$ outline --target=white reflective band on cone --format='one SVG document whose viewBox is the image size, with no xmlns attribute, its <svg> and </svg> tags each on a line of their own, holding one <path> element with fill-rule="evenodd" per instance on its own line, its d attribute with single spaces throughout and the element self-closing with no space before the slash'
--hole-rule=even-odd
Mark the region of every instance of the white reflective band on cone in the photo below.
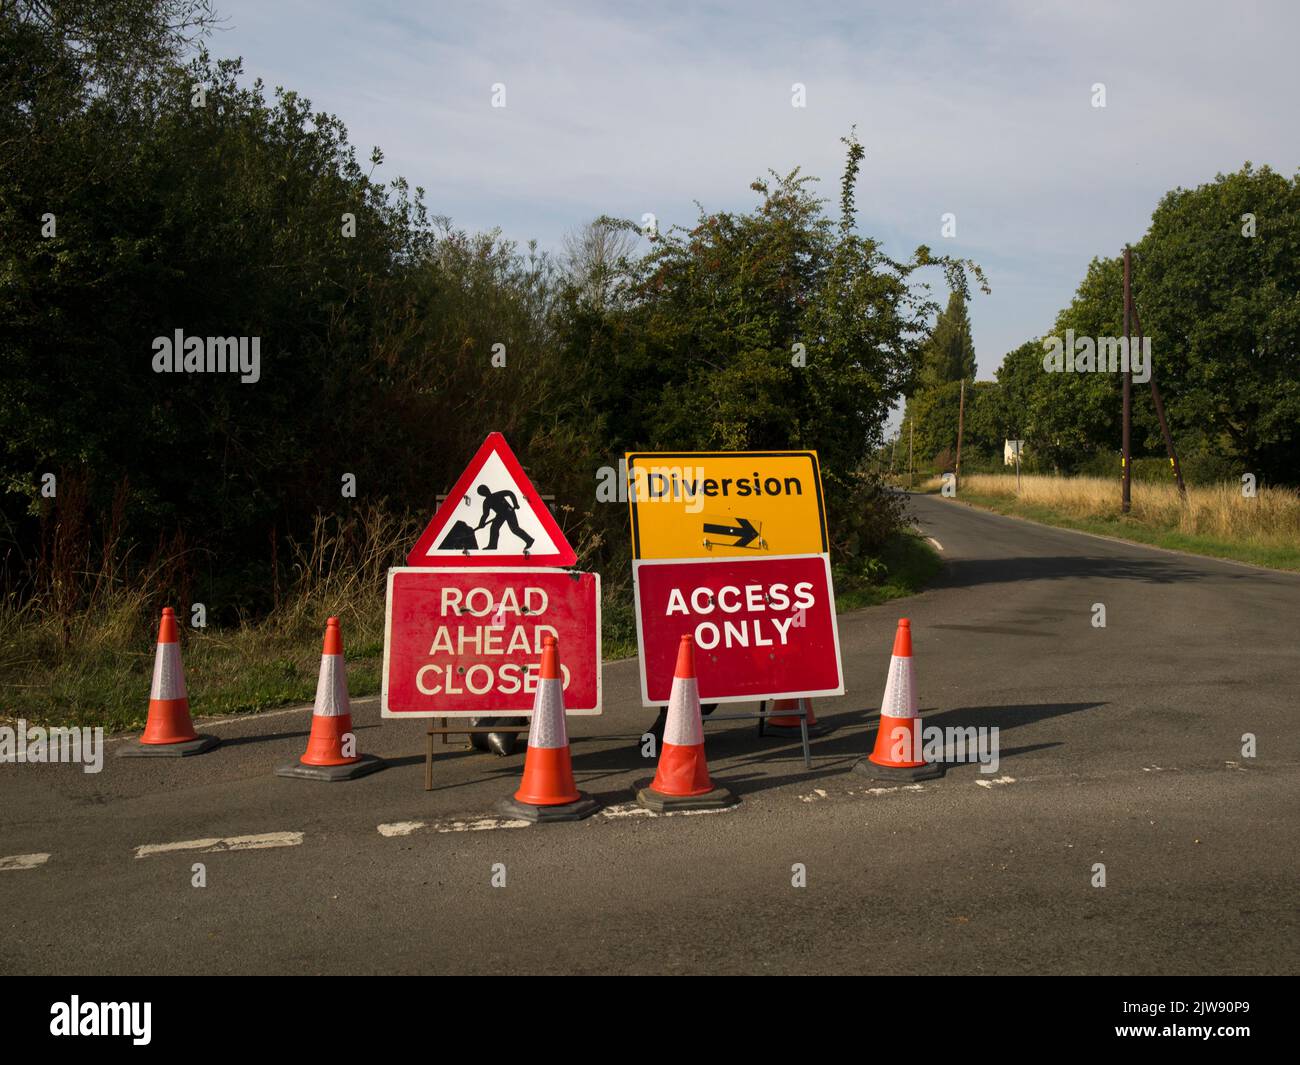
<svg viewBox="0 0 1300 1065">
<path fill-rule="evenodd" d="M 563 700 L 562 681 L 558 678 L 539 680 L 535 697 L 533 714 L 530 726 L 528 746 L 539 748 L 562 748 L 568 745 L 566 721 Z"/>
<path fill-rule="evenodd" d="M 314 716 L 341 716 L 350 714 L 350 703 L 346 685 L 346 674 L 342 655 L 323 655 L 322 658 L 313 712 Z"/>
<path fill-rule="evenodd" d="M 155 663 L 150 696 L 151 700 L 165 700 L 188 699 L 178 643 L 157 643 Z"/>
<path fill-rule="evenodd" d="M 696 678 L 674 677 L 664 734 L 663 743 L 678 746 L 698 746 L 704 743 L 701 712 Z"/>
<path fill-rule="evenodd" d="M 891 656 L 890 670 L 880 712 L 882 716 L 898 718 L 914 718 L 918 716 L 918 708 L 912 660 L 911 656 L 905 657 Z"/>
</svg>

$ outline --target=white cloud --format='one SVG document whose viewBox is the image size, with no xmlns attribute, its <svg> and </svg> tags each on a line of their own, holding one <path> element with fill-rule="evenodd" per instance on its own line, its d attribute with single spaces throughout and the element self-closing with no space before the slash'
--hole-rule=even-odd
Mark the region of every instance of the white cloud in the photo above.
<svg viewBox="0 0 1300 1065">
<path fill-rule="evenodd" d="M 977 297 L 971 311 L 982 376 L 990 376 L 1005 352 L 1049 326 L 1095 254 L 1111 255 L 1141 236 L 1160 194 L 1177 185 L 1197 185 L 1250 159 L 1291 174 L 1300 162 L 1293 110 L 1300 79 L 1293 54 L 1300 14 L 1286 2 L 1241 8 L 1207 2 L 1135 5 L 1128 3 L 877 4 L 853 12 L 845 4 L 591 5 L 264 4 L 261 0 L 225 0 L 231 28 L 212 43 L 217 55 L 243 54 L 249 74 L 296 89 L 345 121 L 363 156 L 376 143 L 386 151 L 385 171 L 426 187 L 431 208 L 472 229 L 501 225 L 509 236 L 556 248 L 564 231 L 602 212 L 635 218 L 652 210 L 664 224 L 693 221 L 696 198 L 709 208 L 743 208 L 754 202 L 747 183 L 770 167 L 818 174 L 827 198 L 836 198 L 844 134 L 855 121 L 867 152 L 858 199 L 862 226 L 902 255 L 921 242 L 985 262 L 995 294 Z M 946 210 L 958 214 L 958 240 L 941 240 L 939 217 Z M 790 107 L 790 84 L 807 84 L 808 108 Z M 489 107 L 492 83 L 507 85 L 507 108 Z M 1090 107 L 1091 85 L 1105 82 L 1108 107 Z"/>
</svg>

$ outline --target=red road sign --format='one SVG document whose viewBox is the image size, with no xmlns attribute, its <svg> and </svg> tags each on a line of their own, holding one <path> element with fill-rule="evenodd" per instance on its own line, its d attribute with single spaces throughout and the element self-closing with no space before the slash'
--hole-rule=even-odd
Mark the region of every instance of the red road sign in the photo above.
<svg viewBox="0 0 1300 1065">
<path fill-rule="evenodd" d="M 581 716 L 601 713 L 599 575 L 550 569 L 513 568 L 467 569 L 394 568 L 389 570 L 381 712 L 386 717 L 531 715 L 544 636 L 553 635 L 558 639 L 566 710 Z"/>
<path fill-rule="evenodd" d="M 406 558 L 409 567 L 538 566 L 570 567 L 576 564 L 576 554 L 501 434 L 493 432 L 486 439 Z"/>
<path fill-rule="evenodd" d="M 678 643 L 684 633 L 695 637 L 699 693 L 703 701 L 740 701 L 844 694 L 844 689 L 829 561 L 823 554 L 747 558 L 633 561 L 643 702 L 646 706 L 668 702 Z"/>
</svg>

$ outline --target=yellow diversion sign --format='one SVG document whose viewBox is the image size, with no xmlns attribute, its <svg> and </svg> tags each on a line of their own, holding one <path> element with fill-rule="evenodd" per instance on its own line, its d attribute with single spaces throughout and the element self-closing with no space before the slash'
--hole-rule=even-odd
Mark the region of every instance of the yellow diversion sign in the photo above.
<svg viewBox="0 0 1300 1065">
<path fill-rule="evenodd" d="M 628 453 L 626 458 L 633 552 L 637 559 L 777 556 L 828 552 L 824 502 L 816 451 L 789 452 Z"/>
</svg>

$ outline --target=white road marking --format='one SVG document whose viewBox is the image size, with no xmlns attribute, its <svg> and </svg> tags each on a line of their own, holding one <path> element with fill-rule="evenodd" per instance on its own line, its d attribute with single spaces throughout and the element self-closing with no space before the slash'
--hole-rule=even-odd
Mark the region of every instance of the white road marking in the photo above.
<svg viewBox="0 0 1300 1065">
<path fill-rule="evenodd" d="M 47 853 L 35 853 L 0 857 L 0 871 L 19 870 L 35 868 L 46 863 L 51 855 Z"/>
<path fill-rule="evenodd" d="M 798 796 L 799 800 L 806 803 L 810 803 L 820 799 L 826 799 L 828 794 L 824 789 L 816 788 L 812 792 L 807 795 Z"/>
<path fill-rule="evenodd" d="M 530 822 L 526 820 L 489 817 L 468 821 L 455 821 L 436 823 L 431 826 L 435 831 L 443 833 L 452 832 L 481 831 L 495 829 L 516 829 L 530 827 Z"/>
<path fill-rule="evenodd" d="M 606 807 L 600 812 L 607 818 L 642 817 L 652 817 L 656 816 L 653 812 L 635 803 L 627 803 Z"/>
<path fill-rule="evenodd" d="M 992 780 L 976 780 L 975 783 L 979 786 L 986 788 L 1007 785 L 1015 782 L 1015 778 L 1005 775 Z"/>
<path fill-rule="evenodd" d="M 606 807 L 600 811 L 604 817 L 614 819 L 632 817 L 646 817 L 651 818 L 683 816 L 691 816 L 720 813 L 726 813 L 739 808 L 739 804 L 715 809 L 685 810 L 669 811 L 661 814 L 645 808 L 635 803 L 625 803 Z"/>
<path fill-rule="evenodd" d="M 862 793 L 875 796 L 901 791 L 910 792 L 920 792 L 924 790 L 924 786 L 920 784 L 910 784 L 908 785 L 870 788 L 864 789 Z"/>
<path fill-rule="evenodd" d="M 187 851 L 217 852 L 275 848 L 301 845 L 304 837 L 304 832 L 277 832 L 268 834 L 203 839 L 137 846 L 135 857 L 139 859 L 157 854 Z"/>
<path fill-rule="evenodd" d="M 494 817 L 483 817 L 474 819 L 439 821 L 435 822 L 409 821 L 380 824 L 376 827 L 380 834 L 388 838 L 407 836 L 421 829 L 428 829 L 437 833 L 469 832 L 499 829 L 513 829 L 530 827 L 530 823 L 526 820 Z"/>
<path fill-rule="evenodd" d="M 944 551 L 942 544 L 936 539 L 932 537 L 926 537 L 927 542 L 933 545 L 940 552 Z"/>
</svg>

